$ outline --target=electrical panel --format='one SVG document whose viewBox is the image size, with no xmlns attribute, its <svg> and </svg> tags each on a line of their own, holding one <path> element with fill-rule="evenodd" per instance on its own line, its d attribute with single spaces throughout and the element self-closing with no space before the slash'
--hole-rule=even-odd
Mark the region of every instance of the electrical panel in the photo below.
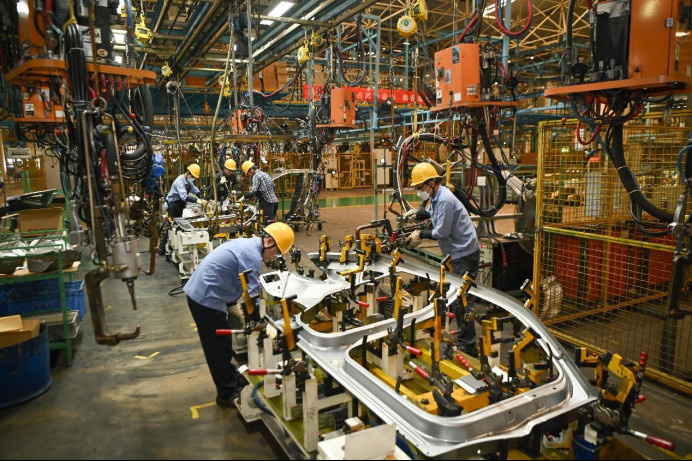
<svg viewBox="0 0 692 461">
<path fill-rule="evenodd" d="M 480 46 L 477 42 L 472 44 L 459 44 L 435 53 L 436 100 L 434 110 L 441 110 L 458 107 L 465 103 L 481 101 L 480 61 Z"/>
<path fill-rule="evenodd" d="M 24 87 L 21 92 L 22 96 L 22 121 L 27 122 L 52 122 L 65 123 L 65 118 L 62 106 L 55 104 L 48 88 L 30 88 Z"/>
<path fill-rule="evenodd" d="M 692 28 L 692 0 L 662 0 L 654 2 L 650 0 L 608 0 L 596 4 L 590 14 L 590 24 L 592 39 L 590 68 L 580 61 L 572 66 L 572 74 L 578 83 L 595 83 L 622 80 L 628 80 L 633 85 L 641 85 L 639 79 L 646 79 L 647 87 L 666 85 L 672 82 L 690 82 L 692 78 L 692 47 L 690 43 L 690 32 Z"/>
<path fill-rule="evenodd" d="M 356 101 L 354 91 L 344 88 L 332 88 L 327 98 L 323 97 L 319 120 L 317 126 L 321 127 L 351 129 L 357 128 L 356 119 Z M 328 113 L 330 118 L 325 117 Z"/>
</svg>

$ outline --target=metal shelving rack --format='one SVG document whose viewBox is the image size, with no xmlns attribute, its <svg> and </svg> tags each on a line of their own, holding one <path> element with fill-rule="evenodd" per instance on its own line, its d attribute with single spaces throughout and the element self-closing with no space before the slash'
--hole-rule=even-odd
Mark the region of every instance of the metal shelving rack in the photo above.
<svg viewBox="0 0 692 461">
<path fill-rule="evenodd" d="M 29 272 L 28 267 L 20 270 L 16 270 L 13 274 L 6 275 L 0 274 L 0 286 L 9 285 L 19 283 L 54 279 L 58 279 L 60 303 L 63 322 L 64 341 L 52 341 L 50 344 L 50 350 L 60 350 L 64 349 L 66 352 L 66 361 L 68 366 L 72 366 L 72 341 L 70 337 L 70 329 L 68 317 L 68 308 L 66 299 L 65 282 L 64 278 L 66 274 L 71 282 L 72 282 L 80 264 L 77 260 L 70 268 L 62 269 L 62 258 L 59 251 L 48 251 L 43 254 L 49 254 L 56 258 L 57 262 L 58 270 L 42 273 L 35 273 Z M 67 239 L 63 232 L 55 233 L 55 231 L 41 232 L 43 238 Z M 23 237 L 19 239 L 24 242 L 35 240 L 36 236 L 30 237 Z M 53 245 L 47 246 L 37 245 L 30 248 L 37 249 L 49 247 L 53 249 Z M 31 313 L 58 312 L 53 310 L 38 310 Z M 12 259 L 16 259 L 16 257 L 0 257 L 0 261 Z"/>
</svg>

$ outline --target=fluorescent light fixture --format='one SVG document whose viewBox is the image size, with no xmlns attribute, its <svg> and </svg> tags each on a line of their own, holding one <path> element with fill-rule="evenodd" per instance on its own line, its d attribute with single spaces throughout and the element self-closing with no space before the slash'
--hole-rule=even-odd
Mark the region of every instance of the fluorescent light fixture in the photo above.
<svg viewBox="0 0 692 461">
<path fill-rule="evenodd" d="M 494 15 L 496 6 L 494 1 L 490 6 L 486 7 L 483 11 L 483 17 L 486 17 Z M 508 0 L 501 0 L 501 5 L 503 8 L 507 6 L 508 2 Z M 511 4 L 515 2 L 515 0 L 511 0 Z"/>
<path fill-rule="evenodd" d="M 281 1 L 267 14 L 267 16 L 274 17 L 280 17 L 290 9 L 294 4 L 293 2 Z M 271 25 L 275 22 L 267 19 L 260 21 L 260 24 L 267 25 Z"/>
<path fill-rule="evenodd" d="M 17 11 L 20 16 L 28 16 L 30 12 L 29 11 L 28 3 L 26 2 L 18 2 L 17 5 Z"/>
</svg>

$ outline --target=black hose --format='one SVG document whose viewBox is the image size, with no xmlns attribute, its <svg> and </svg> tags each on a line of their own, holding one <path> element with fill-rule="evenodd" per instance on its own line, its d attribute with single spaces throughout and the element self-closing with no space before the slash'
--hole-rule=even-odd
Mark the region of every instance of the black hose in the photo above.
<svg viewBox="0 0 692 461">
<path fill-rule="evenodd" d="M 648 200 L 641 191 L 633 173 L 626 163 L 623 144 L 623 124 L 618 124 L 610 126 L 605 143 L 599 133 L 597 139 L 615 167 L 618 173 L 620 180 L 628 193 L 631 201 L 635 203 L 641 210 L 662 221 L 671 223 L 674 219 L 673 214 L 657 207 Z M 692 170 L 692 163 L 689 158 L 685 165 L 688 172 Z"/>
</svg>

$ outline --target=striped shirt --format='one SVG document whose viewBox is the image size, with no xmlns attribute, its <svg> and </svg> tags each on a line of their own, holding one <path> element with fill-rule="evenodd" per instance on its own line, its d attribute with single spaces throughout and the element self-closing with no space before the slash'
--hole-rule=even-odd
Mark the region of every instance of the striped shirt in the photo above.
<svg viewBox="0 0 692 461">
<path fill-rule="evenodd" d="M 252 186 L 249 192 L 245 196 L 246 199 L 259 195 L 260 199 L 268 203 L 278 203 L 278 200 L 276 196 L 274 184 L 271 178 L 268 174 L 261 171 L 256 171 L 252 179 Z"/>
</svg>

